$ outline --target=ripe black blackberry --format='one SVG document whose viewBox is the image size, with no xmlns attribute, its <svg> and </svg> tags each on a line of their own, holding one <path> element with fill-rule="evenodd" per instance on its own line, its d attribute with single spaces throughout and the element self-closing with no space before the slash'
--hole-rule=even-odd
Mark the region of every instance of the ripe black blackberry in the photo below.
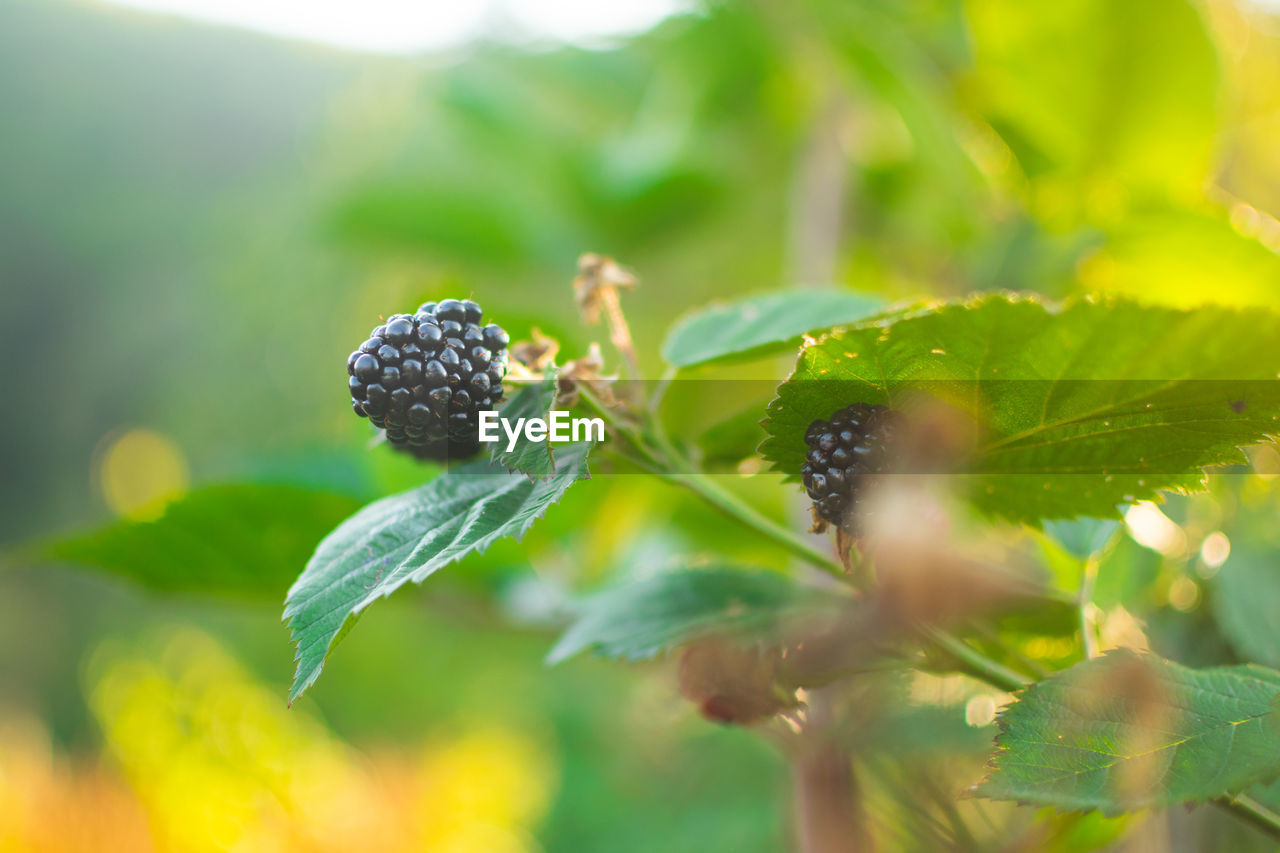
<svg viewBox="0 0 1280 853">
<path fill-rule="evenodd" d="M 470 300 L 449 299 L 423 304 L 414 315 L 396 314 L 375 329 L 347 361 L 353 411 L 384 431 L 392 446 L 425 459 L 464 458 L 479 450 L 478 431 L 479 412 L 492 409 L 502 398 L 509 337 L 497 324 L 481 325 L 482 307 Z"/>
<path fill-rule="evenodd" d="M 855 403 L 832 414 L 829 420 L 814 420 L 806 430 L 805 441 L 810 448 L 801 469 L 803 483 L 819 519 L 840 526 L 848 534 L 857 535 L 859 501 L 872 477 L 889 471 L 892 465 L 893 439 L 900 417 L 898 413 L 881 405 Z"/>
</svg>

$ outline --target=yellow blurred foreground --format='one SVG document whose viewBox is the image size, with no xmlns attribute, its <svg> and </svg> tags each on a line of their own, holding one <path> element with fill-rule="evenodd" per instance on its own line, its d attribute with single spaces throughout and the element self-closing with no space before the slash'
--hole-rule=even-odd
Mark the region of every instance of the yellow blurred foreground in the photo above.
<svg viewBox="0 0 1280 853">
<path fill-rule="evenodd" d="M 522 853 L 539 849 L 528 829 L 545 814 L 554 793 L 557 772 L 548 750 L 525 733 L 487 725 L 439 734 L 412 753 L 358 752 L 302 709 L 287 710 L 278 694 L 258 683 L 209 636 L 186 629 L 172 634 L 149 655 L 144 648 L 101 647 L 89 666 L 91 703 L 105 740 L 100 760 L 76 761 L 52 751 L 46 730 L 35 718 L 15 715 L 0 719 L 0 851 L 266 851 L 425 850 L 452 853 Z"/>
</svg>

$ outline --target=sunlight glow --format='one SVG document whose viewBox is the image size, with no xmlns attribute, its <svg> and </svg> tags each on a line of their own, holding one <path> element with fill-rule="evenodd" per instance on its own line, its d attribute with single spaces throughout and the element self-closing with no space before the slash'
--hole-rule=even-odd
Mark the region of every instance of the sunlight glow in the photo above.
<svg viewBox="0 0 1280 853">
<path fill-rule="evenodd" d="M 1133 539 L 1143 546 L 1169 556 L 1184 553 L 1186 546 L 1186 536 L 1182 528 L 1170 519 L 1153 503 L 1144 501 L 1131 506 L 1125 514 L 1125 522 Z"/>
<path fill-rule="evenodd" d="M 106 0 L 115 4 L 359 50 L 394 53 L 411 53 L 453 47 L 481 36 L 510 40 L 542 40 L 588 42 L 645 31 L 685 6 L 680 0 L 611 0 L 605 4 L 594 0 L 486 0 L 470 3 L 411 0 L 329 0 L 317 3 L 310 0 Z"/>
</svg>

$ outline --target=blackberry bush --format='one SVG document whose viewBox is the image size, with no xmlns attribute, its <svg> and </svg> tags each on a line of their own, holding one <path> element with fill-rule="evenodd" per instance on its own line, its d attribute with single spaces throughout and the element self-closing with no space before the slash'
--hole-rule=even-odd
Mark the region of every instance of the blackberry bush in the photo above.
<svg viewBox="0 0 1280 853">
<path fill-rule="evenodd" d="M 321 542 L 285 602 L 298 652 L 292 699 L 314 682 L 346 628 L 370 603 L 506 538 L 518 539 L 571 488 L 585 488 L 601 456 L 607 472 L 647 471 L 696 495 L 753 540 L 732 544 L 734 555 L 696 553 L 731 542 L 705 520 L 659 510 L 693 546 L 672 570 L 622 581 L 564 607 L 573 619 L 547 659 L 555 662 L 588 650 L 627 660 L 675 652 L 678 691 L 709 721 L 757 728 L 781 746 L 793 766 L 798 849 L 808 853 L 903 847 L 902 826 L 868 811 L 888 802 L 858 779 L 911 754 L 893 815 L 924 813 L 910 798 L 924 785 L 932 816 L 907 847 L 977 849 L 1007 840 L 1010 831 L 989 822 L 975 837 L 946 791 L 1073 812 L 1120 813 L 1210 802 L 1280 842 L 1280 824 L 1271 784 L 1280 774 L 1280 737 L 1270 724 L 1280 700 L 1277 652 L 1248 632 L 1218 638 L 1239 646 L 1207 655 L 1208 669 L 1184 667 L 1149 654 L 1144 632 L 1136 649 L 1102 649 L 1120 639 L 1094 594 L 1098 576 L 1139 559 L 1138 518 L 1118 524 L 1117 509 L 1204 481 L 1206 464 L 1239 465 L 1241 444 L 1273 442 L 1277 423 L 1280 315 L 1201 307 L 1191 312 L 1093 297 L 1049 304 L 1024 294 L 997 293 L 895 312 L 859 295 L 800 291 L 755 295 L 685 316 L 662 346 L 669 367 L 660 382 L 644 383 L 617 292 L 636 283 L 601 257 L 584 255 L 574 282 L 575 299 L 588 325 L 602 319 L 619 358 L 616 376 L 598 345 L 543 378 L 567 392 L 553 402 L 609 422 L 604 439 L 557 448 L 546 478 L 497 466 L 444 472 L 422 487 L 380 499 L 341 524 Z M 1246 505 L 1232 475 L 1221 505 L 1184 504 L 1186 546 L 1158 556 L 1179 579 L 1126 597 L 1171 648 L 1186 643 L 1199 623 L 1264 624 L 1278 605 L 1256 573 L 1266 559 L 1227 557 L 1227 549 L 1247 548 L 1249 526 L 1273 529 L 1276 503 L 1259 502 L 1253 519 L 1229 514 Z M 735 416 L 689 441 L 673 441 L 666 428 L 701 421 L 672 410 L 706 403 L 705 388 L 674 386 L 680 368 L 709 369 L 796 345 L 796 366 L 766 410 L 764 443 Z M 755 461 L 755 453 L 781 471 L 801 471 L 817 532 L 831 531 L 827 548 L 761 512 L 702 466 L 708 458 Z M 642 538 L 656 532 L 647 493 L 623 529 L 615 500 L 634 480 L 618 477 L 601 498 L 579 502 L 563 529 L 590 532 L 602 525 Z M 889 472 L 958 472 L 903 491 L 895 502 L 914 524 L 898 536 L 865 543 L 872 501 Z M 940 765 L 918 755 L 919 732 L 957 724 L 961 705 L 968 728 L 986 727 L 995 739 L 985 781 L 970 776 L 982 746 L 949 745 Z M 965 702 L 918 701 L 901 689 L 908 672 L 957 676 Z M 801 572 L 760 569 L 756 544 L 767 541 L 829 578 L 813 584 Z M 1169 609 L 1192 608 L 1209 561 L 1216 565 L 1209 606 L 1230 610 L 1175 627 Z M 909 413 L 843 396 L 889 388 L 912 400 Z M 1043 847 L 1045 827 L 1011 814 L 1008 825 L 1032 848 Z M 1133 332 L 1141 343 L 1100 352 L 1100 330 Z M 548 367 L 558 345 L 548 338 L 518 361 Z M 565 563 L 564 539 L 553 534 L 537 549 L 557 565 Z M 1002 522 L 989 541 L 963 503 Z M 1182 344 L 1212 326 L 1215 343 L 1196 349 Z M 961 401 L 941 377 L 971 377 Z M 1161 379 L 1116 385 L 1119 378 L 1150 374 L 1157 363 Z M 1000 710 L 989 689 L 1011 696 Z"/>
<path fill-rule="evenodd" d="M 813 420 L 806 430 L 805 441 L 809 448 L 801 470 L 803 483 L 818 518 L 840 527 L 851 535 L 858 535 L 859 503 L 873 477 L 889 470 L 892 463 L 892 442 L 899 415 L 885 406 L 857 403 L 834 412 L 828 420 Z"/>
<path fill-rule="evenodd" d="M 373 330 L 368 339 L 348 357 L 349 388 L 354 412 L 384 431 L 391 446 L 425 459 L 461 458 L 473 455 L 480 447 L 477 436 L 479 412 L 493 409 L 502 398 L 509 336 L 498 324 L 482 325 L 483 309 L 472 300 L 448 299 L 421 305 L 415 314 L 397 314 Z"/>
</svg>

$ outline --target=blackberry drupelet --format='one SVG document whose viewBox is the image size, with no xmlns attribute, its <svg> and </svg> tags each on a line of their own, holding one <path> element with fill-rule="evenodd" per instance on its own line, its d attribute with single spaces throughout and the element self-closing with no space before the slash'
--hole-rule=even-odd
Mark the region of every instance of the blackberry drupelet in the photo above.
<svg viewBox="0 0 1280 853">
<path fill-rule="evenodd" d="M 818 517 L 841 528 L 850 535 L 857 535 L 859 502 L 869 481 L 876 475 L 886 473 L 891 467 L 894 434 L 900 418 L 898 413 L 881 405 L 855 403 L 832 414 L 829 420 L 814 420 L 806 430 L 805 441 L 809 449 L 801 469 L 803 483 Z"/>
<path fill-rule="evenodd" d="M 502 381 L 506 373 L 508 334 L 496 324 L 481 325 L 482 307 L 470 300 L 447 299 L 423 304 L 414 315 L 398 314 L 373 330 L 365 342 L 348 357 L 349 388 L 354 412 L 384 430 L 391 445 L 425 459 L 464 458 L 479 450 L 478 433 L 479 412 L 493 409 L 503 396 Z"/>
</svg>

